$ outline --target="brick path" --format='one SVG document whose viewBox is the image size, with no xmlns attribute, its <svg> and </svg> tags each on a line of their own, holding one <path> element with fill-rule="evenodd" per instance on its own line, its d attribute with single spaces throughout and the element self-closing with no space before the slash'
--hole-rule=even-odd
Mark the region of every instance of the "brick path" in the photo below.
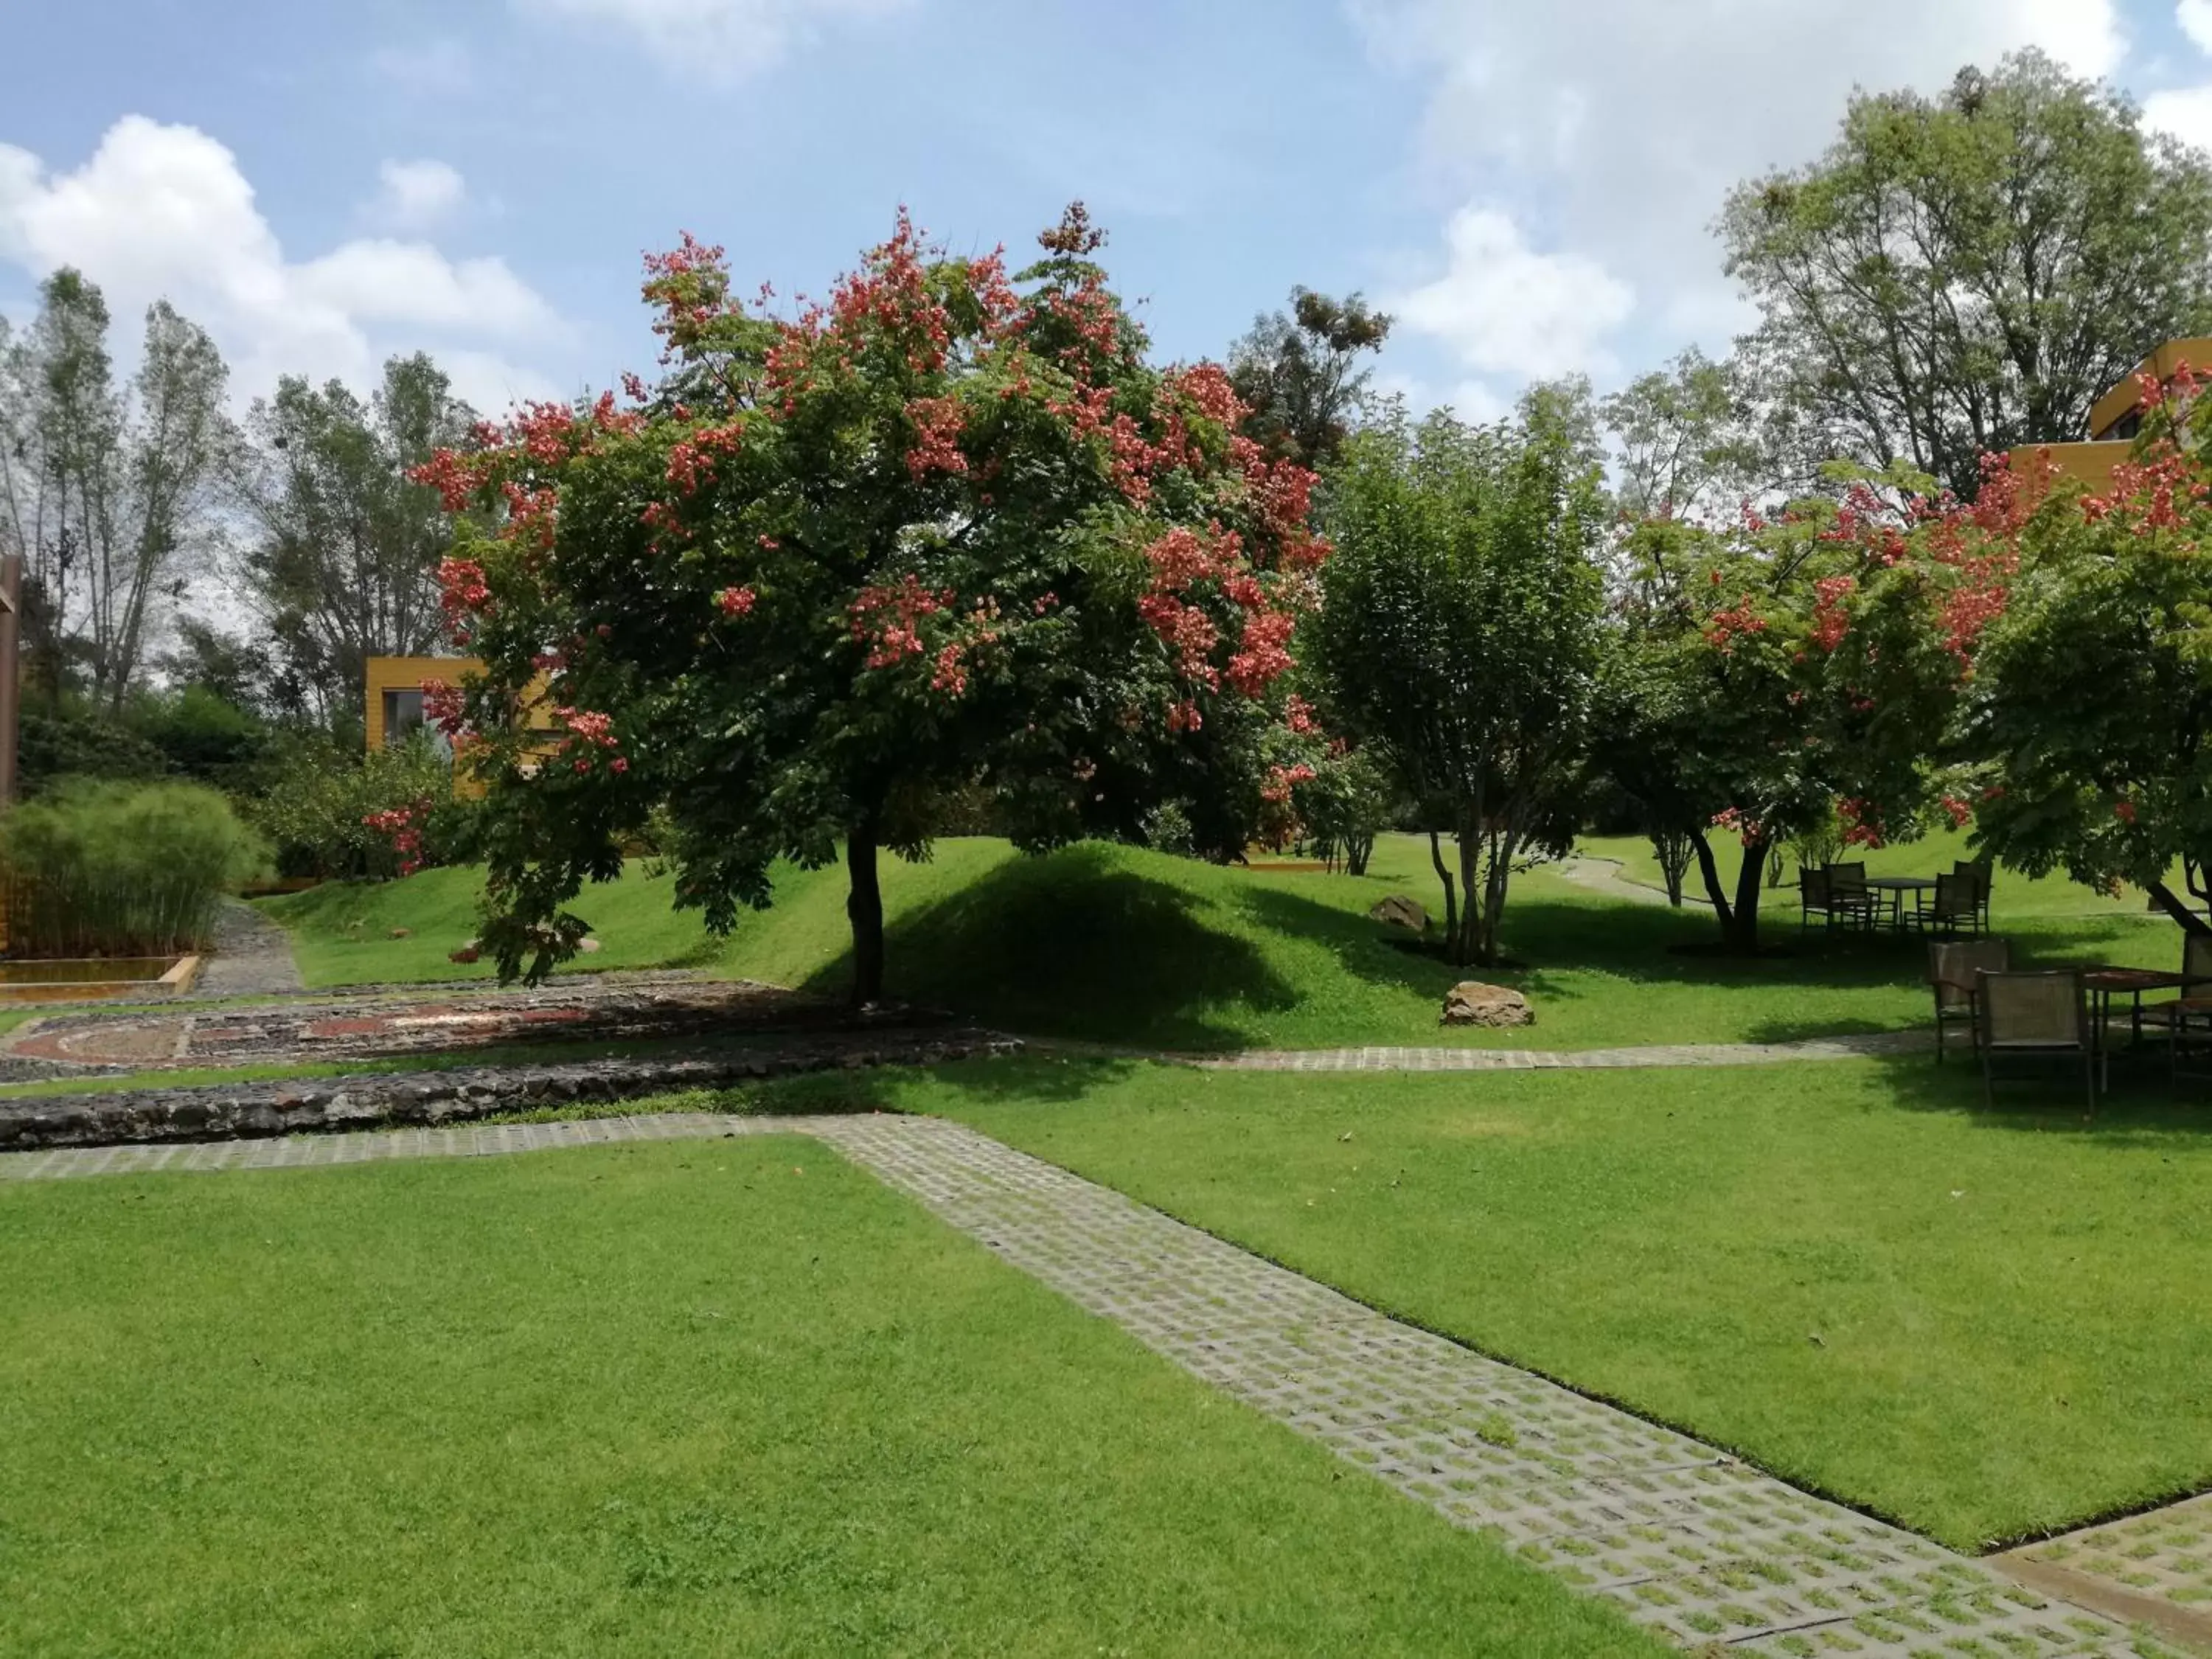
<svg viewBox="0 0 2212 1659">
<path fill-rule="evenodd" d="M 1932 1040 L 1925 1032 L 1910 1031 L 1848 1036 L 1784 1042 L 1642 1046 L 1567 1051 L 1449 1047 L 1370 1047 L 1323 1050 L 1252 1051 L 1199 1062 L 1217 1069 L 1282 1072 L 1456 1071 L 1717 1066 L 1853 1059 L 1915 1052 L 1930 1047 Z"/>
<path fill-rule="evenodd" d="M 1458 1524 L 1490 1532 L 1511 1549 L 1682 1646 L 1798 1656 L 2122 1656 L 2145 1652 L 2117 1625 L 2026 1588 L 1928 1541 L 1801 1492 L 1703 1444 L 1409 1327 L 1113 1192 L 946 1121 L 882 1115 L 776 1119 L 670 1114 L 522 1126 L 481 1126 L 204 1145 L 77 1149 L 0 1156 L 0 1181 L 148 1171 L 312 1166 L 407 1158 L 482 1155 L 623 1141 L 793 1131 L 819 1138 L 996 1253 L 1205 1380 L 1306 1434 Z"/>
</svg>

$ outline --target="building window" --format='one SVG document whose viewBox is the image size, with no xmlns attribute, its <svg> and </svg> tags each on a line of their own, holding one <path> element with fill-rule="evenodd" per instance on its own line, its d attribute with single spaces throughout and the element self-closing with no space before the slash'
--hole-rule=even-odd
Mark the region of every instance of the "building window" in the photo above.
<svg viewBox="0 0 2212 1659">
<path fill-rule="evenodd" d="M 404 745 L 416 731 L 427 731 L 433 746 L 441 753 L 450 756 L 450 744 L 441 731 L 427 724 L 423 707 L 423 695 L 420 688 L 392 688 L 383 691 L 383 742 L 386 748 Z"/>
</svg>

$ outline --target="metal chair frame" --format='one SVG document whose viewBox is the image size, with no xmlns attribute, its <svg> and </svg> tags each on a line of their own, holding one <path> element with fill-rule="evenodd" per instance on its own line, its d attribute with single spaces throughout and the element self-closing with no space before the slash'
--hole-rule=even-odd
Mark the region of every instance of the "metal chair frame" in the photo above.
<svg viewBox="0 0 2212 1659">
<path fill-rule="evenodd" d="M 1991 972 L 1984 969 L 1976 974 L 1976 1005 L 1981 1022 L 1978 1040 L 1982 1061 L 1984 1106 L 1994 1108 L 1994 1065 L 1999 1053 L 2009 1058 L 2080 1059 L 2090 1112 L 2095 1113 L 2099 1097 L 2099 1077 L 2086 988 L 2079 970 Z M 2002 1002 L 2006 983 L 2021 981 L 2065 981 L 2070 989 L 2065 1006 L 2072 1011 L 2072 1036 L 2048 1041 L 1996 1039 L 1996 1005 Z"/>
</svg>

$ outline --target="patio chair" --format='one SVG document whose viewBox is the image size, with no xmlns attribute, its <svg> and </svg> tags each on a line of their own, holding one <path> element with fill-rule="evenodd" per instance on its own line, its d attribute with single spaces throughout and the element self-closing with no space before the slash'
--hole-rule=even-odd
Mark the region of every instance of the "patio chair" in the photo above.
<svg viewBox="0 0 2212 1659">
<path fill-rule="evenodd" d="M 1984 930 L 1984 919 L 1978 880 L 1974 876 L 1955 873 L 1937 875 L 1932 897 L 1916 910 L 1914 921 L 1927 931 L 1948 934 L 1978 933 Z"/>
<path fill-rule="evenodd" d="M 1825 927 L 1832 923 L 1829 877 L 1826 869 L 1816 869 L 1800 866 L 1799 885 L 1801 902 L 1801 933 L 1808 927 L 1811 917 L 1816 914 L 1821 915 Z"/>
<path fill-rule="evenodd" d="M 1995 939 L 1981 939 L 1970 941 L 1933 942 L 1929 946 L 1928 980 L 1934 994 L 1938 1064 L 1942 1064 L 1946 1053 L 1945 1035 L 1948 1025 L 1965 1024 L 1976 1054 L 1979 1052 L 1979 1023 L 1976 1015 L 1976 975 L 1981 971 L 2004 972 L 2010 969 L 2009 941 Z"/>
<path fill-rule="evenodd" d="M 1990 866 L 1971 860 L 1954 861 L 1953 874 L 1970 878 L 1974 884 L 1976 909 L 1980 927 L 1984 931 L 1990 927 L 1990 908 L 1992 872 Z"/>
<path fill-rule="evenodd" d="M 2080 1060 L 2091 1112 L 2096 1109 L 2099 1080 L 2085 987 L 2079 971 L 1984 971 L 1977 972 L 1975 995 L 1986 1106 L 1994 1106 L 1993 1078 L 1995 1063 L 1999 1056 Z"/>
<path fill-rule="evenodd" d="M 2173 1070 L 2179 1075 L 2185 1052 L 2202 1046 L 2212 1050 L 2212 935 L 2185 933 L 2181 972 L 2185 982 L 2176 999 L 2144 1005 L 2139 1013 L 2144 1025 L 2165 1025 L 2168 1030 Z"/>
<path fill-rule="evenodd" d="M 1878 896 L 1867 885 L 1866 866 L 1863 863 L 1831 864 L 1826 866 L 1831 917 L 1855 922 L 1862 927 L 1871 929 L 1878 919 Z"/>
</svg>

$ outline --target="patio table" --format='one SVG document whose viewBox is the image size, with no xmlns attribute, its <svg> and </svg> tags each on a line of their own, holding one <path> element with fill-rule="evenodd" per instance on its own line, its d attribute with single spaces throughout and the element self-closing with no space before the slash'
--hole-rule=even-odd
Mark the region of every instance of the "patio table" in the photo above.
<svg viewBox="0 0 2212 1659">
<path fill-rule="evenodd" d="M 2191 982 L 2181 973 L 2162 970 L 2093 964 L 2081 969 L 2082 982 L 2092 1001 L 2092 1036 L 2102 1076 L 2109 1077 L 2109 1045 L 2107 1035 L 2113 999 L 2124 995 L 2131 999 L 2130 1025 L 2131 1047 L 2141 1044 L 2142 999 L 2145 992 L 2184 988 Z"/>
<path fill-rule="evenodd" d="M 1904 928 L 1904 907 L 1905 896 L 1934 890 L 1937 884 L 1934 878 L 1902 876 L 1884 876 L 1867 878 L 1864 884 L 1869 890 L 1887 895 L 1890 911 L 1890 924 L 1894 930 L 1902 932 Z"/>
</svg>

